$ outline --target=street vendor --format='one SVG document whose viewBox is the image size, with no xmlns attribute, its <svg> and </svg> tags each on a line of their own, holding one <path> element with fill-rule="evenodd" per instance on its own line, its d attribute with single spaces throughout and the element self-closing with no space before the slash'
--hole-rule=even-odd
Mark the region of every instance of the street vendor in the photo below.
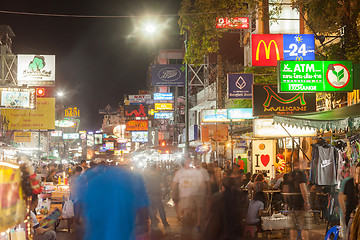
<svg viewBox="0 0 360 240">
<path fill-rule="evenodd" d="M 30 208 L 30 220 L 31 228 L 34 234 L 34 240 L 56 240 L 56 234 L 54 230 L 54 226 L 50 226 L 46 228 L 40 227 L 40 225 L 37 219 L 35 214 L 35 210 L 38 204 L 38 197 L 35 193 L 32 197 Z"/>
</svg>

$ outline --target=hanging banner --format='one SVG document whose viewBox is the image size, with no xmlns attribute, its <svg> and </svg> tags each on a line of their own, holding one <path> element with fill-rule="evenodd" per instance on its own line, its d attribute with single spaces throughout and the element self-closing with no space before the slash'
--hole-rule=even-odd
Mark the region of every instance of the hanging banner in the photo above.
<svg viewBox="0 0 360 240">
<path fill-rule="evenodd" d="M 268 177 L 273 178 L 274 178 L 274 160 L 275 162 L 276 153 L 275 140 L 253 140 L 252 145 L 252 173 L 259 173 L 266 172 Z"/>
<path fill-rule="evenodd" d="M 148 115 L 148 113 L 147 106 L 143 104 L 139 104 L 141 105 L 125 105 L 124 108 L 124 114 L 126 119 L 133 119 L 136 117 L 147 117 Z"/>
<path fill-rule="evenodd" d="M 127 121 L 126 124 L 126 131 L 147 131 L 148 129 L 148 120 L 133 120 L 131 121 Z"/>
<path fill-rule="evenodd" d="M 279 92 L 348 92 L 353 91 L 354 84 L 353 81 L 353 65 L 351 61 L 304 61 L 300 62 L 294 61 L 280 61 L 277 69 L 278 73 L 278 78 Z"/>
<path fill-rule="evenodd" d="M 0 162 L 0 219 L 0 232 L 4 232 L 10 228 L 14 227 L 18 224 L 24 221 L 26 214 L 26 205 L 23 196 L 21 173 L 19 166 L 15 165 L 5 162 Z"/>
<path fill-rule="evenodd" d="M 227 74 L 228 98 L 231 99 L 251 99 L 252 97 L 253 73 L 241 73 L 235 74 L 237 73 L 230 73 L 232 74 Z"/>
<path fill-rule="evenodd" d="M 185 82 L 185 66 L 181 64 L 167 64 L 163 65 L 157 64 L 159 65 L 151 65 L 151 75 L 152 85 L 159 86 L 157 85 L 176 86 L 184 86 Z"/>
<path fill-rule="evenodd" d="M 227 141 L 228 137 L 228 125 L 226 124 L 202 124 L 201 127 L 201 141 L 204 142 L 210 142 L 215 141 L 220 142 Z"/>
<path fill-rule="evenodd" d="M 216 28 L 235 29 L 249 29 L 249 18 L 247 17 L 218 17 L 216 21 Z"/>
<path fill-rule="evenodd" d="M 55 55 L 18 55 L 17 78 L 18 82 L 18 86 L 26 85 L 29 86 L 55 86 Z"/>
<path fill-rule="evenodd" d="M 277 61 L 282 60 L 290 60 L 294 61 L 299 60 L 299 61 L 308 60 L 315 60 L 315 43 L 313 34 L 251 34 L 252 48 L 252 66 L 277 66 Z"/>
<path fill-rule="evenodd" d="M 1 113 L 6 119 L 9 123 L 8 128 L 10 130 L 55 130 L 55 98 L 38 98 L 36 104 L 36 109 L 2 109 Z"/>
<path fill-rule="evenodd" d="M 295 94 L 283 93 L 278 93 L 276 85 L 263 85 L 253 84 L 253 116 L 271 116 L 277 114 L 290 114 L 312 112 L 316 112 L 316 94 L 310 93 L 299 93 Z"/>
</svg>

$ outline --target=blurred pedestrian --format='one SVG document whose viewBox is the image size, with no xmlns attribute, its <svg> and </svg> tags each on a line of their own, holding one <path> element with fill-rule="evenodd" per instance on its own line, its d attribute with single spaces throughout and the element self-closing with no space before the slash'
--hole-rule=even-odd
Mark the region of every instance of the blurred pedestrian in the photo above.
<svg viewBox="0 0 360 240">
<path fill-rule="evenodd" d="M 79 166 L 78 165 L 75 169 L 74 174 L 70 177 L 69 181 L 70 191 L 70 198 L 73 203 L 74 207 L 74 217 L 75 223 L 80 223 L 80 216 L 81 206 L 79 200 L 79 189 L 81 186 L 79 183 L 78 179 L 81 174 L 83 169 Z"/>
<path fill-rule="evenodd" d="M 80 163 L 80 165 L 83 169 L 83 171 L 87 171 L 85 170 L 89 169 L 89 167 L 86 161 L 87 160 L 82 159 Z"/>
</svg>

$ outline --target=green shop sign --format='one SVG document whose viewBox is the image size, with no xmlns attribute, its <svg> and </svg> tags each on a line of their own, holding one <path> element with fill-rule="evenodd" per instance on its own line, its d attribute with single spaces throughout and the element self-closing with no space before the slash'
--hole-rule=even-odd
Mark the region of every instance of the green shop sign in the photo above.
<svg viewBox="0 0 360 240">
<path fill-rule="evenodd" d="M 346 92 L 353 91 L 353 65 L 351 61 L 279 61 L 277 69 L 278 75 L 278 86 L 279 92 Z"/>
</svg>

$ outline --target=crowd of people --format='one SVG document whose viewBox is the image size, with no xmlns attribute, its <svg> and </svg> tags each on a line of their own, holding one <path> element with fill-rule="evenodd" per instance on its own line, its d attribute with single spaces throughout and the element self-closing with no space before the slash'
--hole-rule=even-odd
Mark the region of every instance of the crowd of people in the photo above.
<svg viewBox="0 0 360 240">
<path fill-rule="evenodd" d="M 167 165 L 154 163 L 149 164 L 147 168 L 140 171 L 132 171 L 127 165 L 117 166 L 104 162 L 87 164 L 85 160 L 71 168 L 61 165 L 49 164 L 37 170 L 44 180 L 57 184 L 59 177 L 65 176 L 69 179 L 70 197 L 74 205 L 75 224 L 83 223 L 85 231 L 83 235 L 85 240 L 100 239 L 114 239 L 118 236 L 126 236 L 122 239 L 133 239 L 138 238 L 158 229 L 160 221 L 165 229 L 169 231 L 171 227 L 167 219 L 164 203 L 172 202 L 176 211 L 177 220 L 182 224 L 181 237 L 186 240 L 194 238 L 224 240 L 248 239 L 251 235 L 247 236 L 246 228 L 254 226 L 257 232 L 262 232 L 261 216 L 281 211 L 292 219 L 290 234 L 290 239 L 296 239 L 300 233 L 303 239 L 307 239 L 307 230 L 311 229 L 308 215 L 311 209 L 319 207 L 322 212 L 323 206 L 319 203 L 321 195 L 314 194 L 324 190 L 309 185 L 309 177 L 307 172 L 302 170 L 300 164 L 295 164 L 291 172 L 284 174 L 276 172 L 274 178 L 270 179 L 266 172 L 250 173 L 244 173 L 244 169 L 234 164 L 233 168 L 226 167 L 220 168 L 216 161 L 208 163 L 197 161 L 187 155 L 183 160 L 181 166 L 174 164 Z M 342 180 L 338 201 L 341 212 L 340 219 L 343 225 L 343 236 L 350 235 L 350 227 L 354 213 L 358 205 L 359 193 L 360 166 L 359 164 Z M 53 228 L 44 229 L 39 228 L 35 215 L 31 214 L 33 228 L 36 233 L 36 239 L 57 239 Z M 37 207 L 37 196 L 33 196 L 32 209 Z M 278 190 L 274 196 L 270 199 L 268 194 L 269 190 Z"/>
</svg>

